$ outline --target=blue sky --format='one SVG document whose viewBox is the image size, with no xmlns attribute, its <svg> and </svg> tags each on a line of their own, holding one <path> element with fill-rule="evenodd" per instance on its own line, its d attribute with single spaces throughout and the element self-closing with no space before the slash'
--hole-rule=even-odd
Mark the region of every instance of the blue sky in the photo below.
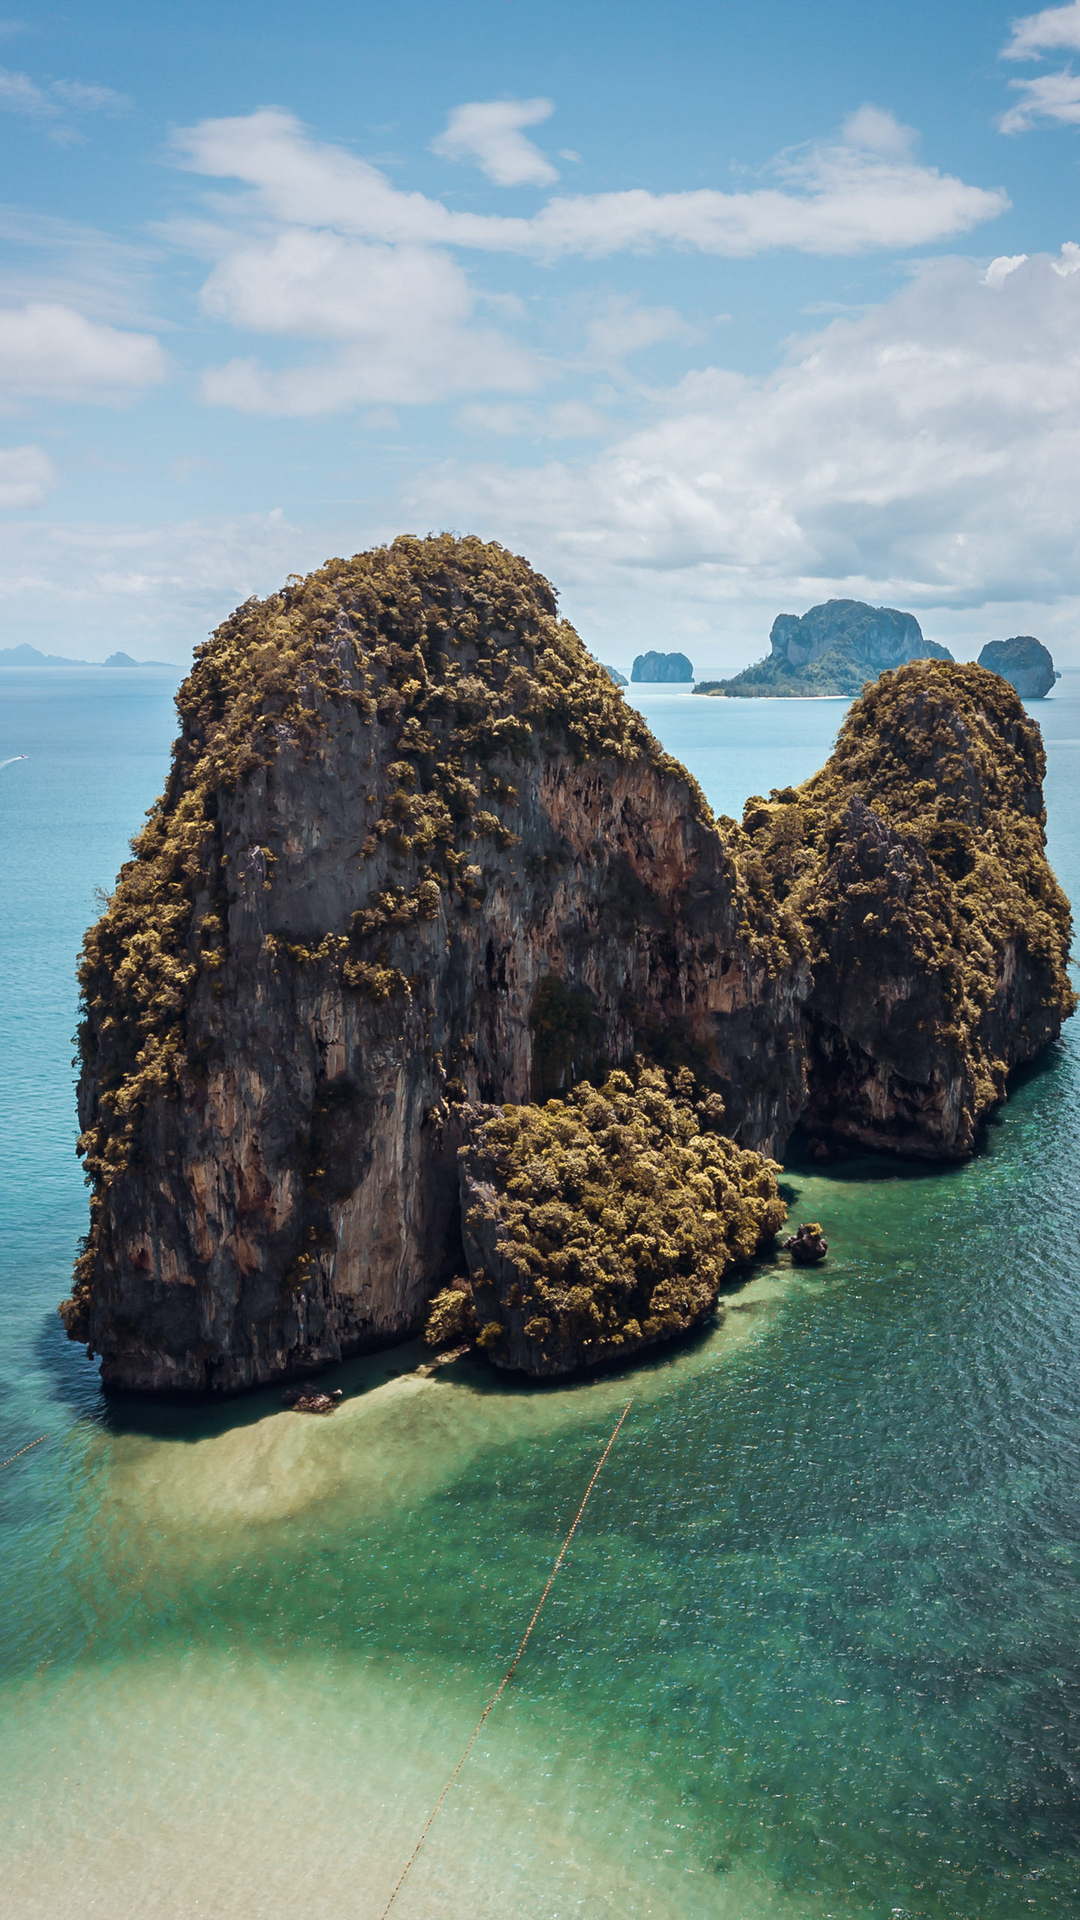
<svg viewBox="0 0 1080 1920">
<path fill-rule="evenodd" d="M 1080 2 L 1025 15 L 991 5 L 755 4 L 367 6 L 105 6 L 0 22 L 0 126 L 6 182 L 0 214 L 0 569 L 7 630 L 2 640 L 98 659 L 114 649 L 178 661 L 240 598 L 397 532 L 449 527 L 505 541 L 548 573 L 589 646 L 620 666 L 644 645 L 685 647 L 701 672 L 738 667 L 765 651 L 771 618 L 841 593 L 913 609 L 927 632 L 969 658 L 988 639 L 1032 631 L 1079 667 L 1080 553 L 1074 505 L 1080 438 Z"/>
</svg>

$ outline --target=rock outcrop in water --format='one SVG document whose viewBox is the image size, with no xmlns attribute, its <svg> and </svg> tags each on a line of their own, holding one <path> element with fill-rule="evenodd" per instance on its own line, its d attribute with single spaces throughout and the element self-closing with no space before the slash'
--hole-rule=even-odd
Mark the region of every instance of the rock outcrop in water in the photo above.
<svg viewBox="0 0 1080 1920">
<path fill-rule="evenodd" d="M 979 656 L 978 664 L 1004 678 L 1023 699 L 1042 699 L 1049 693 L 1058 678 L 1050 651 L 1033 636 L 1018 636 L 1011 639 L 986 643 Z"/>
<path fill-rule="evenodd" d="M 177 699 L 183 726 L 168 784 L 83 951 L 80 1111 L 92 1195 L 90 1234 L 64 1318 L 71 1334 L 101 1354 L 105 1381 L 139 1388 L 236 1389 L 414 1331 L 433 1292 L 463 1265 L 457 1161 L 466 1103 L 544 1099 L 644 1047 L 674 1066 L 685 1056 L 724 1101 L 738 1142 L 767 1151 L 784 1139 L 805 1099 L 799 1008 L 810 984 L 801 941 L 734 823 L 718 826 L 690 777 L 663 752 L 557 611 L 549 584 L 500 548 L 442 537 L 336 562 L 235 614 L 202 649 Z"/>
<path fill-rule="evenodd" d="M 852 600 L 833 600 L 810 609 L 804 616 L 777 615 L 770 633 L 770 655 L 728 680 L 699 682 L 695 693 L 733 697 L 855 696 L 883 671 L 919 658 L 952 660 L 948 650 L 924 638 L 915 616 L 889 608 L 876 608 Z"/>
<path fill-rule="evenodd" d="M 693 679 L 693 667 L 689 658 L 680 652 L 665 653 L 650 651 L 636 657 L 632 666 L 631 680 L 635 683 L 690 683 Z"/>
<path fill-rule="evenodd" d="M 1044 858 L 1040 736 L 1003 680 L 978 668 L 924 661 L 884 676 L 850 711 L 831 761 L 811 782 L 748 803 L 743 827 L 713 818 L 695 783 L 662 750 L 557 612 L 549 584 L 500 548 L 442 536 L 336 562 L 235 614 L 205 646 L 177 699 L 183 727 L 166 788 L 84 949 L 80 1143 L 92 1188 L 90 1232 L 64 1316 L 70 1334 L 101 1355 L 105 1381 L 133 1388 L 231 1390 L 304 1371 L 416 1330 L 435 1295 L 446 1338 L 477 1326 L 495 1360 L 545 1373 L 634 1351 L 700 1320 L 729 1267 L 773 1235 L 784 1215 L 770 1162 L 801 1113 L 815 1131 L 909 1154 L 963 1156 L 1014 1065 L 1034 1057 L 1075 1004 L 1065 975 L 1069 911 Z"/>
<path fill-rule="evenodd" d="M 1004 1096 L 1009 1070 L 1033 1060 L 1054 1038 L 1077 1003 L 1066 974 L 1071 926 L 1069 908 L 1045 857 L 1044 754 L 1037 728 L 1003 680 L 976 666 L 920 661 L 885 675 L 850 709 L 827 767 L 801 787 L 749 800 L 743 816 L 781 900 L 806 929 L 815 983 L 805 1010 L 809 1095 L 805 1118 L 810 1128 L 864 1145 L 929 1159 L 970 1155 L 980 1123 Z"/>
<path fill-rule="evenodd" d="M 783 1242 L 784 1250 L 790 1252 L 794 1265 L 818 1265 L 828 1256 L 828 1242 L 818 1221 L 800 1224 L 795 1234 Z"/>
</svg>

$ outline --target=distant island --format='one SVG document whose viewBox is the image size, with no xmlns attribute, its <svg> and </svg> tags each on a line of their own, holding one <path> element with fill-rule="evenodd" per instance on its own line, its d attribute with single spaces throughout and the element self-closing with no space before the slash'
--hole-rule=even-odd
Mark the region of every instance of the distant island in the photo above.
<svg viewBox="0 0 1080 1920">
<path fill-rule="evenodd" d="M 177 663 L 158 660 L 136 660 L 125 652 L 116 651 L 102 662 L 97 662 L 45 653 L 26 643 L 14 647 L 0 648 L 0 667 L 73 667 L 100 666 L 125 669 L 144 668 L 164 668 L 179 671 Z"/>
<path fill-rule="evenodd" d="M 1056 670 L 1049 650 L 1033 636 L 1019 636 L 1006 640 L 986 643 L 978 657 L 978 664 L 1004 678 L 1023 699 L 1042 699 L 1049 693 L 1060 675 Z"/>
<path fill-rule="evenodd" d="M 663 653 L 651 651 L 635 658 L 632 668 L 631 679 L 633 683 L 689 683 L 693 681 L 693 667 L 691 661 L 681 652 Z"/>
<path fill-rule="evenodd" d="M 626 678 L 616 667 L 602 662 L 604 670 L 615 685 L 619 687 L 625 687 L 628 683 Z"/>
<path fill-rule="evenodd" d="M 699 682 L 695 694 L 745 698 L 814 696 L 855 697 L 884 670 L 918 659 L 953 660 L 949 650 L 924 638 L 917 619 L 909 613 L 850 600 L 832 600 L 812 608 L 802 616 L 781 613 L 775 620 L 770 633 L 771 654 L 730 679 Z"/>
</svg>

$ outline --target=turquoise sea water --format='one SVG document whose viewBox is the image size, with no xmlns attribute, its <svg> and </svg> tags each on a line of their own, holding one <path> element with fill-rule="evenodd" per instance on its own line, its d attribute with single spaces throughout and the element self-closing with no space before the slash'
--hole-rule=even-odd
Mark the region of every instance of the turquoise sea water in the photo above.
<svg viewBox="0 0 1080 1920">
<path fill-rule="evenodd" d="M 0 771 L 3 834 L 0 1459 L 43 1433 L 46 1442 L 1 1472 L 0 1870 L 13 1920 L 168 1920 L 200 1914 L 247 1920 L 295 1909 L 374 1920 L 521 1633 L 601 1447 L 628 1397 L 634 1405 L 512 1688 L 491 1717 L 394 1909 L 395 1920 L 544 1920 L 607 1914 L 674 1920 L 1012 1919 L 1080 1911 L 1080 1209 L 1080 1078 L 1076 1029 L 1018 1088 L 971 1165 L 938 1173 L 869 1159 L 822 1171 L 790 1166 L 796 1216 L 823 1219 L 834 1249 L 823 1278 L 762 1266 L 703 1338 L 627 1374 L 550 1389 L 519 1387 L 469 1363 L 420 1381 L 411 1348 L 334 1369 L 347 1398 L 325 1422 L 284 1413 L 272 1391 L 202 1411 L 107 1400 L 55 1319 L 86 1208 L 72 1141 L 73 961 L 82 930 L 163 777 L 175 721 L 164 676 L 2 675 L 0 753 L 30 756 Z M 724 812 L 821 764 L 844 709 L 838 702 L 722 703 L 656 690 L 640 700 L 653 727 Z M 1051 853 L 1066 888 L 1080 895 L 1080 675 L 1035 709 L 1048 743 Z"/>
</svg>

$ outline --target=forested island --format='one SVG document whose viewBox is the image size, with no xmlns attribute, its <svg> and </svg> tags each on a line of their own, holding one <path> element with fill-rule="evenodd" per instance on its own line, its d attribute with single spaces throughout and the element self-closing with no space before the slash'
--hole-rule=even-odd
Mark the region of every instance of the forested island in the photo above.
<svg viewBox="0 0 1080 1920">
<path fill-rule="evenodd" d="M 432 1314 L 478 1341 L 496 1365 L 545 1375 L 624 1358 L 700 1322 L 732 1269 L 771 1245 L 785 1218 L 775 1163 L 797 1121 L 816 1136 L 928 1159 L 969 1156 L 1014 1067 L 1037 1057 L 1076 1005 L 1066 973 L 1070 912 L 1045 858 L 1041 736 L 1006 681 L 981 667 L 924 657 L 885 672 L 851 707 L 830 760 L 809 782 L 748 800 L 742 823 L 714 816 L 692 778 L 663 749 L 558 611 L 550 583 L 496 544 L 444 537 L 400 539 L 244 604 L 201 649 L 177 697 L 182 727 L 167 785 L 83 950 L 79 1142 L 91 1185 L 91 1227 L 63 1315 L 69 1334 L 101 1356 L 105 1382 L 137 1389 L 235 1391 L 414 1333 Z"/>
<path fill-rule="evenodd" d="M 800 697 L 854 698 L 883 672 L 916 659 L 953 660 L 947 648 L 925 638 L 914 614 L 839 598 L 815 606 L 802 616 L 779 614 L 772 624 L 769 655 L 727 680 L 702 679 L 693 689 L 696 695 L 733 698 Z M 1023 699 L 1044 698 L 1059 677 L 1048 649 L 1031 635 L 986 643 L 977 663 L 1003 677 Z"/>
<path fill-rule="evenodd" d="M 802 616 L 779 614 L 772 624 L 769 656 L 729 679 L 699 681 L 694 693 L 730 697 L 856 697 L 868 681 L 876 679 L 881 672 L 916 659 L 952 660 L 949 650 L 925 638 L 913 614 L 839 598 L 814 607 Z"/>
</svg>

